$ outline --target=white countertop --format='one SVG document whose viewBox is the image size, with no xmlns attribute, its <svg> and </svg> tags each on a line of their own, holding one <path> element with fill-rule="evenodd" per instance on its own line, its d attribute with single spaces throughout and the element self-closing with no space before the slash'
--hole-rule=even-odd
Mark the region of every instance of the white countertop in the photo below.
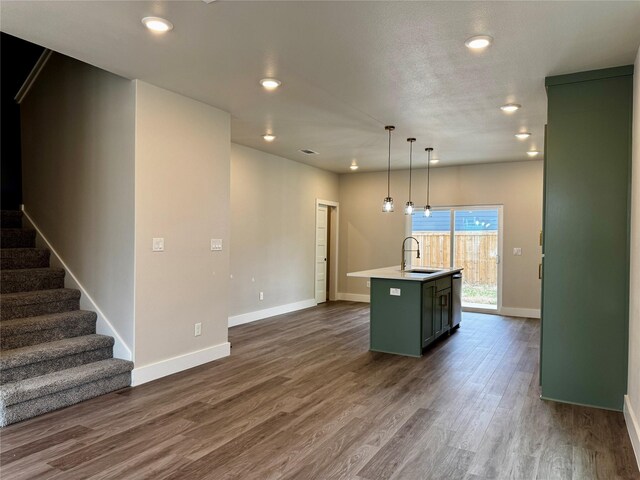
<svg viewBox="0 0 640 480">
<path fill-rule="evenodd" d="M 383 268 L 347 273 L 347 276 L 353 277 L 368 278 L 394 279 L 416 281 L 428 281 L 457 273 L 463 270 L 462 268 L 443 268 L 445 269 L 426 267 L 412 267 L 402 272 L 400 266 L 392 266 Z M 414 270 L 438 270 L 437 272 L 431 273 L 425 273 L 417 272 Z"/>
</svg>

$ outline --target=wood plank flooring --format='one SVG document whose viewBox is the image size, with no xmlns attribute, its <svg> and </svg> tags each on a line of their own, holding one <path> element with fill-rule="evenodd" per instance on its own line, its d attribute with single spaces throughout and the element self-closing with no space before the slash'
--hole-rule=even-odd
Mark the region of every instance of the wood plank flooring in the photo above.
<svg viewBox="0 0 640 480">
<path fill-rule="evenodd" d="M 621 413 L 541 401 L 538 387 L 539 321 L 465 313 L 460 330 L 438 343 L 419 359 L 368 352 L 368 305 L 348 302 L 333 302 L 314 308 L 230 329 L 231 357 L 138 387 L 114 393 L 2 429 L 1 436 L 0 476 L 4 479 L 333 479 L 386 480 L 427 479 L 640 479 Z"/>
</svg>

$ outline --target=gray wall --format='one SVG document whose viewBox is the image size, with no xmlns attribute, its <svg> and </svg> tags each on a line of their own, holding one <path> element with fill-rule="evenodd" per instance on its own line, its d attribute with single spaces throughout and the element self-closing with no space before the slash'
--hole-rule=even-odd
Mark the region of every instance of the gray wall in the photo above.
<svg viewBox="0 0 640 480">
<path fill-rule="evenodd" d="M 38 80 L 22 104 L 23 200 L 26 210 L 120 335 L 129 349 L 133 350 L 134 194 L 134 89 L 131 81 L 61 55 L 53 54 Z"/>
<path fill-rule="evenodd" d="M 230 312 L 231 316 L 307 300 L 314 298 L 315 242 L 315 199 L 338 201 L 338 175 L 236 144 L 231 144 L 231 255 Z M 259 291 L 264 291 L 264 301 L 259 300 Z"/>
<path fill-rule="evenodd" d="M 538 310 L 540 306 L 540 283 L 537 272 L 541 253 L 539 238 L 542 222 L 542 191 L 543 165 L 540 161 L 455 167 L 431 168 L 431 191 L 430 202 L 432 206 L 504 204 L 503 303 L 504 308 Z M 400 264 L 401 244 L 405 231 L 405 216 L 403 210 L 408 194 L 408 171 L 391 171 L 391 192 L 395 205 L 395 213 L 388 214 L 382 213 L 382 201 L 387 191 L 387 172 L 345 174 L 340 176 L 340 251 L 339 288 L 342 293 L 369 294 L 365 279 L 345 277 L 347 272 L 363 270 Z M 426 200 L 426 168 L 413 172 L 413 200 L 416 205 L 424 205 Z M 512 256 L 512 247 L 522 247 L 522 256 Z"/>
<path fill-rule="evenodd" d="M 202 352 L 209 352 L 197 364 L 220 356 L 217 351 L 224 352 L 227 338 L 229 263 L 230 114 L 205 104 L 140 81 L 136 79 L 135 260 L 135 364 L 134 379 L 136 383 L 167 374 L 171 365 L 139 376 L 137 370 L 177 358 L 195 358 Z M 165 252 L 152 252 L 153 237 L 164 237 Z M 223 251 L 210 251 L 211 238 L 223 239 Z M 202 323 L 202 336 L 194 336 L 194 323 Z"/>
</svg>

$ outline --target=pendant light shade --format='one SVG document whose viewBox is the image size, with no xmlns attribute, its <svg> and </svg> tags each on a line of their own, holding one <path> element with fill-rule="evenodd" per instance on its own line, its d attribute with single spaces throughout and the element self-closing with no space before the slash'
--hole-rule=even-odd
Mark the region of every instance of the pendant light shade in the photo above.
<svg viewBox="0 0 640 480">
<path fill-rule="evenodd" d="M 388 132 L 388 176 L 387 180 L 388 186 L 387 197 L 384 198 L 382 211 L 386 213 L 393 212 L 394 210 L 393 198 L 390 195 L 390 163 L 391 141 L 391 133 L 396 127 L 388 125 L 384 127 Z"/>
<path fill-rule="evenodd" d="M 428 146 L 425 150 L 428 156 L 427 163 L 427 181 L 426 204 L 424 212 L 424 217 L 430 217 L 432 213 L 430 204 L 429 200 L 430 188 L 430 171 L 431 157 L 431 153 L 433 150 L 433 148 Z"/>
<path fill-rule="evenodd" d="M 410 158 L 409 181 L 409 191 L 408 200 L 405 206 L 405 215 L 411 215 L 414 209 L 414 205 L 411 199 L 412 177 L 412 149 L 413 143 L 417 140 L 414 138 L 408 138 L 407 140 L 410 144 Z"/>
</svg>

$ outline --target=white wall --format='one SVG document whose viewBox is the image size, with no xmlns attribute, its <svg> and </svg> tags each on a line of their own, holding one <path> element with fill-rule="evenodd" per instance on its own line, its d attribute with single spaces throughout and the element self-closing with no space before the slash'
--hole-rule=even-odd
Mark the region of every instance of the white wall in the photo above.
<svg viewBox="0 0 640 480">
<path fill-rule="evenodd" d="M 537 278 L 541 252 L 539 237 L 542 226 L 542 205 L 543 163 L 539 161 L 452 167 L 431 168 L 431 185 L 430 204 L 437 206 L 504 204 L 503 298 L 503 307 L 514 312 L 522 309 L 531 314 L 539 310 L 541 281 Z M 404 236 L 405 217 L 403 209 L 408 193 L 408 171 L 391 171 L 391 195 L 394 199 L 395 213 L 387 214 L 382 212 L 382 201 L 387 192 L 387 172 L 345 174 L 340 176 L 340 258 L 339 281 L 340 293 L 364 295 L 369 294 L 365 279 L 346 277 L 349 272 L 401 264 L 401 243 Z M 426 200 L 426 169 L 413 171 L 413 200 L 416 205 L 424 205 Z M 522 256 L 510 255 L 514 247 L 522 247 Z"/>
<path fill-rule="evenodd" d="M 628 393 L 625 399 L 625 417 L 636 455 L 636 458 L 640 466 L 640 48 L 635 61 L 634 90 L 633 126 L 632 169 L 631 232 L 630 288 L 629 325 Z"/>
<path fill-rule="evenodd" d="M 135 81 L 136 89 L 135 240 L 135 357 L 134 384 L 139 383 L 228 354 L 227 332 L 229 265 L 230 120 L 229 114 L 202 103 L 140 81 Z M 164 237 L 165 252 L 152 252 L 153 237 Z M 211 238 L 223 239 L 223 250 L 214 252 L 210 248 Z M 194 323 L 202 323 L 202 336 L 194 337 Z"/>
<path fill-rule="evenodd" d="M 260 317 L 253 312 L 295 304 L 302 306 L 314 305 L 315 233 L 315 198 L 338 201 L 338 175 L 236 144 L 231 144 L 231 258 L 230 305 L 231 325 Z M 264 291 L 264 301 L 259 300 L 259 291 Z"/>
<path fill-rule="evenodd" d="M 134 341 L 133 315 L 134 249 L 134 91 L 132 82 L 70 58 L 54 53 L 21 106 L 22 132 L 23 198 L 27 213 L 120 336 L 127 349 L 132 350 Z M 99 318 L 98 330 L 111 334 L 103 318 Z M 116 351 L 122 351 L 122 345 L 116 345 Z"/>
</svg>

